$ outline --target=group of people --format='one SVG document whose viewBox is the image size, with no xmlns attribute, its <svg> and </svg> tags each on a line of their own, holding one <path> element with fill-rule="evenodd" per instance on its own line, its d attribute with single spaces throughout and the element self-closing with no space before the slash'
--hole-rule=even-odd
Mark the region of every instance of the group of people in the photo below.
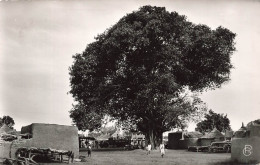
<svg viewBox="0 0 260 165">
<path fill-rule="evenodd" d="M 163 142 L 162 144 L 160 144 L 159 148 L 161 155 L 162 159 L 165 154 L 165 146 Z M 147 155 L 151 153 L 151 151 L 152 147 L 150 143 L 147 145 Z"/>
</svg>

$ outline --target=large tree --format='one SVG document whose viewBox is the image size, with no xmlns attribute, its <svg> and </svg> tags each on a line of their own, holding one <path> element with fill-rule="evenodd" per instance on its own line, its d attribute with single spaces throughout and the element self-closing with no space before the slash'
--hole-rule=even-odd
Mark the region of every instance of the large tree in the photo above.
<svg viewBox="0 0 260 165">
<path fill-rule="evenodd" d="M 211 30 L 207 25 L 196 25 L 188 21 L 185 16 L 180 15 L 175 12 L 167 12 L 164 7 L 143 6 L 138 10 L 126 15 L 122 18 L 113 26 L 95 38 L 96 40 L 88 45 L 83 53 L 74 55 L 74 62 L 70 69 L 71 93 L 75 99 L 76 103 L 70 113 L 73 120 L 80 129 L 94 129 L 101 126 L 100 120 L 103 116 L 108 114 L 115 119 L 136 126 L 136 129 L 144 133 L 147 140 L 151 142 L 153 147 L 161 141 L 163 132 L 175 127 L 183 127 L 188 118 L 192 117 L 200 109 L 202 102 L 199 98 L 193 95 L 189 95 L 187 91 L 194 92 L 201 92 L 207 89 L 216 89 L 229 80 L 230 70 L 232 67 L 230 60 L 231 53 L 235 50 L 234 45 L 235 34 L 223 27 L 219 27 L 215 30 Z"/>
<path fill-rule="evenodd" d="M 228 115 L 220 114 L 216 113 L 211 110 L 210 109 L 209 113 L 205 114 L 205 120 L 202 121 L 198 123 L 196 128 L 194 129 L 201 132 L 203 132 L 202 133 L 211 131 L 212 130 L 215 128 L 222 132 L 225 132 L 225 130 L 230 130 L 230 121 L 227 116 Z"/>
</svg>

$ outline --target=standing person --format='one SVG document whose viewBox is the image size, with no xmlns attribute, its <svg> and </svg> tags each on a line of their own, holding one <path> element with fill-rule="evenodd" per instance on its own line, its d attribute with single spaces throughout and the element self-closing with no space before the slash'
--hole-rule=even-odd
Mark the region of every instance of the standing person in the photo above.
<svg viewBox="0 0 260 165">
<path fill-rule="evenodd" d="M 87 148 L 88 153 L 88 157 L 91 157 L 91 151 L 92 149 L 90 143 Z"/>
<path fill-rule="evenodd" d="M 148 143 L 147 150 L 147 155 L 150 154 L 151 150 L 151 145 L 152 144 Z"/>
<path fill-rule="evenodd" d="M 162 159 L 165 154 L 165 146 L 163 142 L 161 145 L 160 143 L 160 148 L 161 158 L 162 156 Z"/>
</svg>

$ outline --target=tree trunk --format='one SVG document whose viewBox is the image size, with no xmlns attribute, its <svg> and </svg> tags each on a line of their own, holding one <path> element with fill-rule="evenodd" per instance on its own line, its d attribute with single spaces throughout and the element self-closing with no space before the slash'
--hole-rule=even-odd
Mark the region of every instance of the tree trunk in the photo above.
<svg viewBox="0 0 260 165">
<path fill-rule="evenodd" d="M 150 129 L 148 133 L 144 136 L 146 136 L 147 145 L 148 144 L 150 143 L 152 147 L 152 149 L 155 149 L 161 144 L 162 140 L 162 135 L 161 131 L 157 131 L 153 129 Z"/>
</svg>

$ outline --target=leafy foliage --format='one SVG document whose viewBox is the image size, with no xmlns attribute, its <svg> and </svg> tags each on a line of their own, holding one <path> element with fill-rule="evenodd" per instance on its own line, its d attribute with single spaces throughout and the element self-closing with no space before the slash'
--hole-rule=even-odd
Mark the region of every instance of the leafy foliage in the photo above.
<svg viewBox="0 0 260 165">
<path fill-rule="evenodd" d="M 8 116 L 2 116 L 4 117 L 0 118 L 0 125 L 1 127 L 4 123 L 5 124 L 11 128 L 14 128 L 12 127 L 16 124 L 15 123 L 12 117 Z"/>
<path fill-rule="evenodd" d="M 88 111 L 87 110 L 83 104 L 78 104 L 74 105 L 72 110 L 70 112 L 70 116 L 73 120 L 74 124 L 75 123 L 79 130 L 85 130 L 90 129 L 88 130 L 92 131 L 97 128 L 101 127 L 102 123 L 100 121 L 102 120 L 102 116 L 97 114 L 94 110 Z"/>
<path fill-rule="evenodd" d="M 102 135 L 107 135 L 111 136 L 117 131 L 116 127 L 110 126 L 111 127 L 102 126 L 99 131 L 95 131 L 89 132 L 88 136 L 96 138 Z"/>
<path fill-rule="evenodd" d="M 210 110 L 208 114 L 205 115 L 205 120 L 202 121 L 197 124 L 196 130 L 204 133 L 205 132 L 213 130 L 216 127 L 219 131 L 224 132 L 226 130 L 230 130 L 230 121 L 227 117 L 227 115 L 219 114 L 216 113 L 211 110 Z"/>
<path fill-rule="evenodd" d="M 207 89 L 214 89 L 219 87 L 224 83 L 228 81 L 231 67 L 230 57 L 234 49 L 234 40 L 235 34 L 227 29 L 222 27 L 212 30 L 205 25 L 196 25 L 186 20 L 186 16 L 182 16 L 175 12 L 167 12 L 164 7 L 159 7 L 143 6 L 139 10 L 128 14 L 119 20 L 119 22 L 96 37 L 96 41 L 89 44 L 83 53 L 74 55 L 74 64 L 70 67 L 71 93 L 77 103 L 71 111 L 71 116 L 73 120 L 79 127 L 79 129 L 93 129 L 101 126 L 98 122 L 103 117 L 108 114 L 119 121 L 128 123 L 146 135 L 150 141 L 159 141 L 163 132 L 175 127 L 185 127 L 186 121 L 199 112 L 205 110 L 203 103 L 195 94 L 187 95 L 187 91 L 192 92 L 201 92 Z"/>
</svg>

